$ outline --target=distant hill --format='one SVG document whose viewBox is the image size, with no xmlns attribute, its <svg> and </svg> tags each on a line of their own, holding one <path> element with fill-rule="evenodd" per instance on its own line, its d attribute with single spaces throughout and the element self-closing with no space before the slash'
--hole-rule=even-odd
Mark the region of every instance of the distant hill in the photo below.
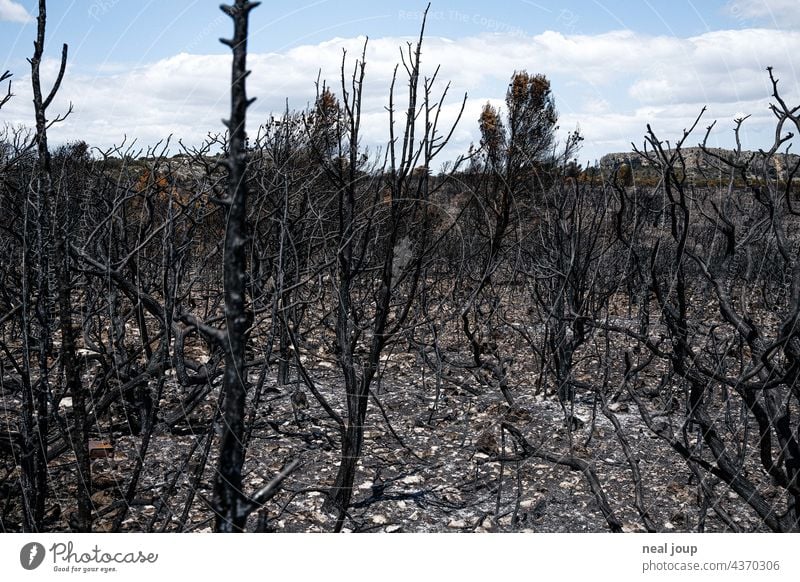
<svg viewBox="0 0 800 582">
<path fill-rule="evenodd" d="M 683 156 L 686 162 L 687 175 L 694 176 L 717 177 L 721 170 L 725 173 L 729 173 L 729 168 L 713 155 L 715 155 L 727 160 L 736 160 L 736 151 L 718 148 L 707 148 L 711 154 L 705 152 L 699 147 L 682 148 Z M 657 168 L 652 165 L 650 161 L 634 152 L 609 153 L 600 159 L 601 168 L 612 170 L 624 165 L 628 165 L 638 174 L 657 173 Z M 785 179 L 790 171 L 798 164 L 799 156 L 795 154 L 776 154 L 772 160 L 769 172 L 770 177 Z M 757 152 L 743 151 L 740 155 L 740 160 L 745 161 L 754 156 L 753 171 L 759 168 L 760 159 Z"/>
</svg>

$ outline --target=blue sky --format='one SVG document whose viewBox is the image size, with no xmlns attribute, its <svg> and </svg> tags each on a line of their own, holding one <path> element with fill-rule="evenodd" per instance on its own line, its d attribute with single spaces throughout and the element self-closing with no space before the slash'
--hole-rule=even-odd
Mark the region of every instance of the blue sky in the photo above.
<svg viewBox="0 0 800 582">
<path fill-rule="evenodd" d="M 762 147 L 769 136 L 767 65 L 775 66 L 788 98 L 797 97 L 798 73 L 794 60 L 800 52 L 800 14 L 796 0 L 712 0 L 586 1 L 510 0 L 501 2 L 436 0 L 430 9 L 423 63 L 429 72 L 441 63 L 441 77 L 452 81 L 450 115 L 454 119 L 459 94 L 468 93 L 470 99 L 452 149 L 465 148 L 475 139 L 477 114 L 486 100 L 501 105 L 508 79 L 517 68 L 546 74 L 552 81 L 564 131 L 580 126 L 586 138 L 582 159 L 590 160 L 609 151 L 627 150 L 631 141 L 640 142 L 648 120 L 668 138 L 686 127 L 702 106 L 709 105 L 709 120 L 720 118 L 719 144 L 728 145 L 730 120 L 736 114 L 753 113 L 745 134 L 749 146 Z M 51 0 L 48 4 L 48 42 L 45 75 L 55 68 L 61 42 L 70 44 L 70 61 L 64 88 L 53 108 L 75 106 L 73 116 L 53 131 L 55 140 L 83 137 L 92 144 L 106 147 L 126 136 L 145 146 L 170 133 L 196 144 L 209 131 L 217 131 L 226 106 L 227 49 L 216 40 L 230 33 L 230 21 L 219 11 L 217 2 L 202 0 Z M 292 108 L 303 108 L 313 97 L 316 74 L 335 79 L 343 47 L 355 55 L 369 34 L 366 136 L 376 144 L 384 140 L 386 91 L 399 46 L 417 32 L 424 3 L 353 0 L 306 0 L 298 2 L 265 2 L 252 13 L 250 46 L 253 74 L 250 92 L 259 98 L 253 117 L 255 123 L 283 109 L 286 98 Z M 15 99 L 0 112 L 0 123 L 30 123 L 28 62 L 35 30 L 36 0 L 0 0 L 0 69 L 13 71 Z"/>
<path fill-rule="evenodd" d="M 740 17 L 721 0 L 658 0 L 642 1 L 620 0 L 590 1 L 511 0 L 491 2 L 472 0 L 437 0 L 431 5 L 429 30 L 433 34 L 457 39 L 487 32 L 537 34 L 549 29 L 563 33 L 594 34 L 615 30 L 630 29 L 644 34 L 690 36 L 713 30 L 739 28 L 757 22 L 751 17 Z M 217 2 L 205 0 L 140 1 L 136 0 L 50 0 L 48 10 L 50 17 L 49 39 L 54 47 L 66 41 L 74 46 L 74 57 L 87 67 L 108 60 L 125 62 L 163 58 L 181 52 L 223 53 L 225 48 L 215 41 L 228 31 L 228 22 L 220 13 Z M 350 37 L 368 34 L 372 37 L 412 34 L 426 2 L 389 2 L 377 0 L 306 0 L 298 2 L 266 2 L 252 14 L 251 48 L 258 52 L 277 52 L 303 44 L 315 44 L 336 37 Z M 29 54 L 32 28 L 0 21 L 0 36 L 11 41 L 0 56 L 7 63 L 23 61 Z M 35 16 L 36 0 L 15 0 Z"/>
</svg>

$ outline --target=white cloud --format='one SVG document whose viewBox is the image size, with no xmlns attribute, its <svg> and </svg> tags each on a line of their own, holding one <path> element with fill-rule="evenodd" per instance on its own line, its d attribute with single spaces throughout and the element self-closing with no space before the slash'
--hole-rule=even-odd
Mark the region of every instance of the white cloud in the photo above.
<svg viewBox="0 0 800 582">
<path fill-rule="evenodd" d="M 796 0 L 730 0 L 726 6 L 728 14 L 739 21 L 755 20 L 779 28 L 788 28 L 800 25 L 800 11 Z"/>
<path fill-rule="evenodd" d="M 656 37 L 627 32 L 613 32 L 590 36 L 548 32 L 535 36 L 485 34 L 456 40 L 428 38 L 423 49 L 423 73 L 431 74 L 440 63 L 438 92 L 451 80 L 448 104 L 442 115 L 442 126 L 455 121 L 464 91 L 471 95 L 448 155 L 465 151 L 471 141 L 477 141 L 477 117 L 487 99 L 501 106 L 509 78 L 515 69 L 544 73 L 551 77 L 564 131 L 573 129 L 579 124 L 586 139 L 583 157 L 593 159 L 608 151 L 629 149 L 631 140 L 640 144 L 647 122 L 671 139 L 689 126 L 704 105 L 709 105 L 707 120 L 720 119 L 720 134 L 730 137 L 727 122 L 742 111 L 754 114 L 747 126 L 753 148 L 765 145 L 771 121 L 767 107 L 771 90 L 765 68 L 774 65 L 787 101 L 800 103 L 797 76 L 791 65 L 793 55 L 800 54 L 800 31 L 748 29 L 737 31 L 717 31 L 690 38 Z M 220 118 L 227 116 L 230 56 L 181 54 L 127 70 L 117 67 L 94 76 L 68 70 L 62 89 L 50 112 L 51 117 L 74 102 L 75 114 L 51 132 L 53 142 L 82 138 L 94 145 L 105 146 L 121 141 L 123 135 L 137 138 L 142 145 L 152 144 L 170 134 L 188 143 L 199 144 L 208 132 L 221 132 Z M 348 53 L 348 72 L 361 52 L 365 38 L 347 38 L 293 48 L 282 53 L 249 55 L 248 64 L 254 72 L 248 81 L 248 93 L 259 98 L 250 113 L 250 132 L 273 112 L 280 115 L 288 98 L 291 109 L 302 109 L 313 100 L 318 71 L 341 96 L 340 74 L 343 47 Z M 387 134 L 387 93 L 400 48 L 409 39 L 396 37 L 369 40 L 364 97 L 363 140 L 373 148 L 385 142 Z M 3 119 L 16 123 L 31 123 L 29 78 L 19 78 L 13 89 L 18 96 L 3 108 Z M 399 109 L 407 87 L 401 65 L 396 86 L 395 106 Z M 56 61 L 43 63 L 43 76 L 52 78 L 58 69 Z"/>
<path fill-rule="evenodd" d="M 0 21 L 6 21 L 23 23 L 27 23 L 33 20 L 33 19 L 24 6 L 12 0 L 0 0 Z"/>
</svg>

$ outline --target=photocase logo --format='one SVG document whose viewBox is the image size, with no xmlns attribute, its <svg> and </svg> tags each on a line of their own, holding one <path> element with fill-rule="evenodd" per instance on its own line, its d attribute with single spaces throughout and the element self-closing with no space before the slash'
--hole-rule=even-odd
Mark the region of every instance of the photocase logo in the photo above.
<svg viewBox="0 0 800 582">
<path fill-rule="evenodd" d="M 45 557 L 45 549 L 42 544 L 35 542 L 30 542 L 23 546 L 20 552 L 20 562 L 23 568 L 27 570 L 33 570 L 41 565 Z"/>
</svg>

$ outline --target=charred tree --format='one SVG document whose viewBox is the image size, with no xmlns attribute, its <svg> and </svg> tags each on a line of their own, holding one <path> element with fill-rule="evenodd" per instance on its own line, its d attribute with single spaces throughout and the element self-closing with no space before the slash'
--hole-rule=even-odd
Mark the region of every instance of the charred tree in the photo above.
<svg viewBox="0 0 800 582">
<path fill-rule="evenodd" d="M 232 49 L 233 56 L 231 86 L 231 117 L 226 122 L 229 138 L 226 166 L 228 171 L 227 197 L 223 202 L 227 215 L 224 249 L 224 290 L 226 331 L 221 339 L 225 353 L 225 371 L 223 379 L 224 403 L 223 429 L 220 443 L 219 470 L 215 486 L 216 530 L 220 532 L 243 531 L 247 515 L 243 510 L 242 469 L 244 461 L 243 439 L 245 406 L 247 387 L 246 372 L 244 367 L 246 336 L 252 317 L 246 305 L 246 214 L 247 192 L 246 175 L 247 163 L 246 140 L 246 112 L 252 101 L 246 97 L 246 79 L 249 73 L 246 66 L 249 12 L 260 3 L 237 0 L 234 6 L 225 5 L 221 8 L 234 21 L 234 38 L 221 40 Z"/>
<path fill-rule="evenodd" d="M 48 121 L 47 111 L 59 89 L 66 69 L 68 46 L 63 44 L 58 76 L 46 97 L 41 90 L 40 67 L 44 51 L 47 13 L 45 0 L 40 0 L 37 22 L 37 33 L 31 65 L 38 160 L 36 176 L 38 277 L 37 292 L 37 317 L 40 326 L 39 345 L 39 377 L 36 401 L 38 437 L 36 483 L 37 500 L 34 515 L 38 524 L 42 519 L 47 491 L 47 450 L 50 389 L 48 360 L 53 353 L 50 314 L 56 310 L 52 296 L 52 280 L 57 281 L 59 323 L 61 334 L 60 356 L 68 391 L 73 399 L 73 413 L 72 438 L 78 469 L 76 476 L 77 510 L 73 523 L 76 531 L 89 531 L 91 524 L 91 513 L 88 441 L 86 435 L 86 407 L 75 350 L 75 332 L 72 319 L 71 294 L 72 289 L 69 262 L 67 229 L 55 227 L 54 213 L 57 207 L 47 135 L 48 124 L 65 119 L 66 115 Z"/>
</svg>

